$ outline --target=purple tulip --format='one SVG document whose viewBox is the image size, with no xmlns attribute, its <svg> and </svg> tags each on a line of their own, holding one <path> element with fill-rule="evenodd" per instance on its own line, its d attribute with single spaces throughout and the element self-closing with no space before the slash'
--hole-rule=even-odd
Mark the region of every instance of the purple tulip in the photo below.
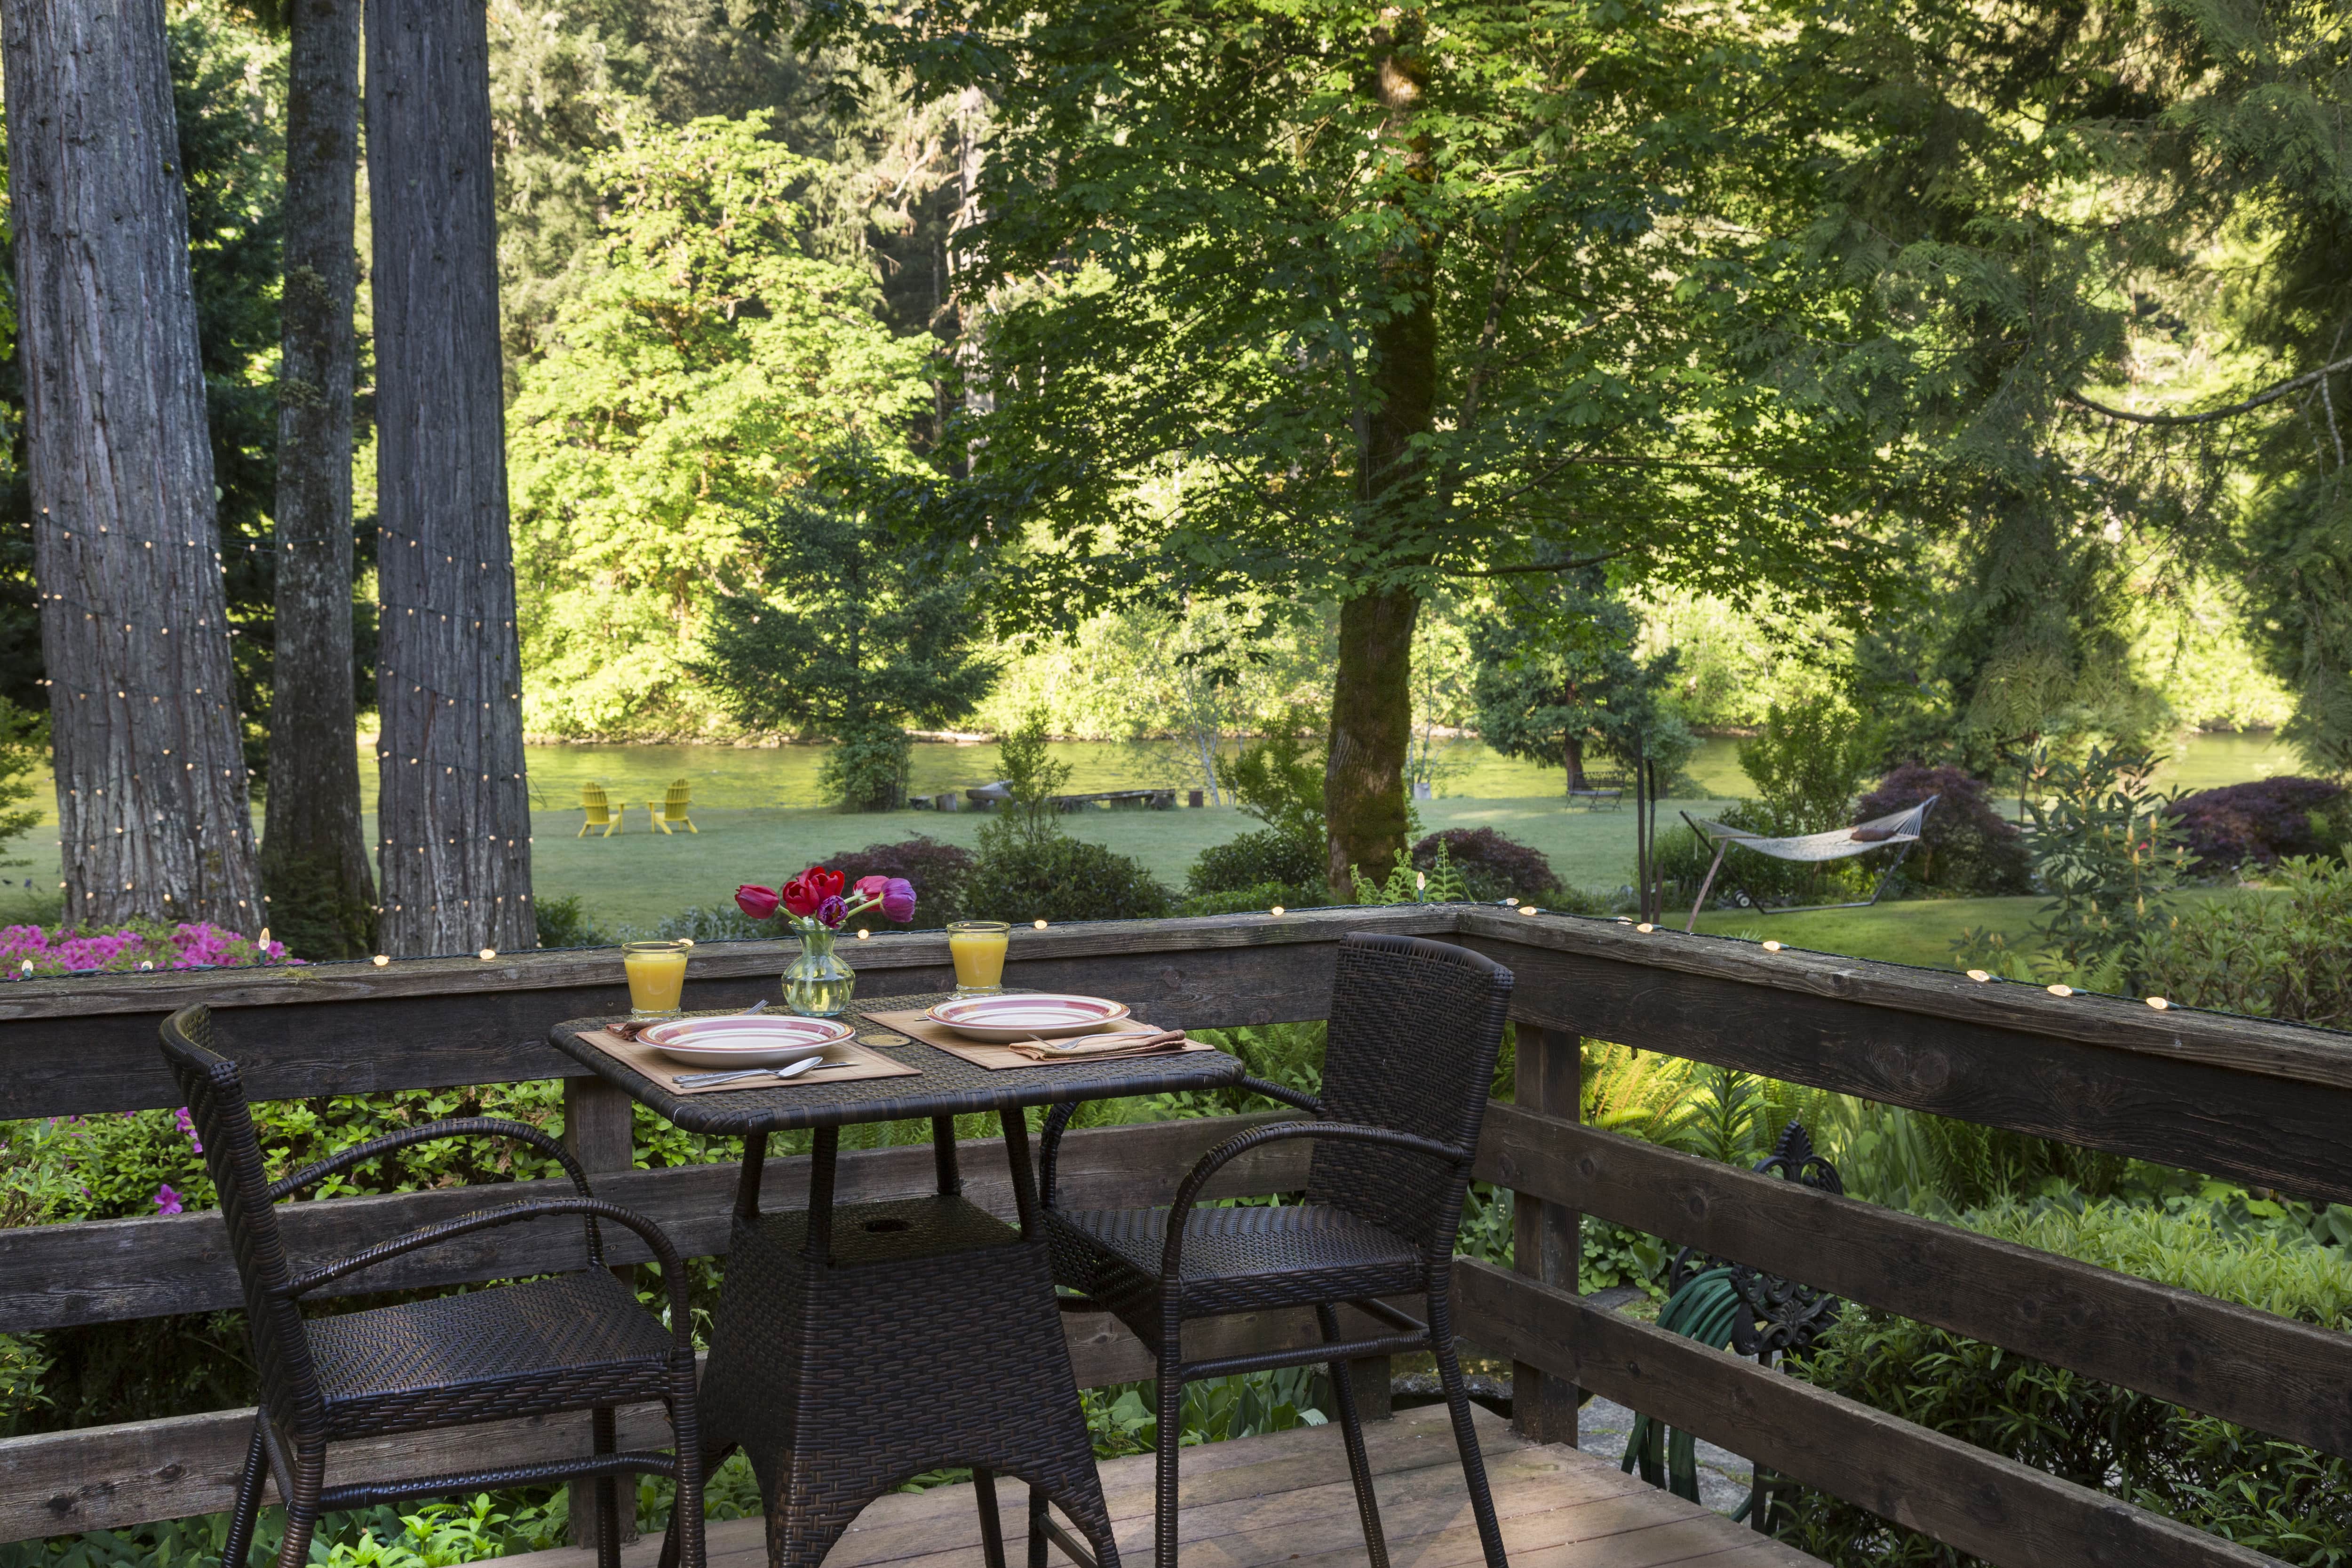
<svg viewBox="0 0 2352 1568">
<path fill-rule="evenodd" d="M 890 879 L 885 883 L 881 897 L 882 911 L 887 919 L 898 924 L 912 921 L 916 908 L 916 892 L 911 883 L 904 879 Z"/>
<path fill-rule="evenodd" d="M 847 912 L 845 902 L 840 895 L 835 894 L 824 899 L 814 911 L 814 918 L 824 927 L 836 929 L 843 923 Z"/>
</svg>

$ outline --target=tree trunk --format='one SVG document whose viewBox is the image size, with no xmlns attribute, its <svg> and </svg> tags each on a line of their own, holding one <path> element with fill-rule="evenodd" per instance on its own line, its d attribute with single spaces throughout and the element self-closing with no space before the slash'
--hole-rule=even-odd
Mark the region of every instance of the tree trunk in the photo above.
<svg viewBox="0 0 2352 1568">
<path fill-rule="evenodd" d="M 1572 795 L 1576 791 L 1587 787 L 1584 768 L 1584 742 L 1580 733 L 1569 732 L 1563 740 L 1563 762 L 1567 778 L 1567 791 Z"/>
<path fill-rule="evenodd" d="M 263 922 L 234 681 L 163 0 L 11 0 L 5 12 L 5 75 L 19 333 L 44 660 L 48 670 L 67 919 L 112 923 L 133 916 L 207 921 L 251 933 Z"/>
<path fill-rule="evenodd" d="M 270 739 L 270 781 L 260 867 L 276 934 L 303 957 L 361 957 L 375 949 L 374 889 L 362 826 L 353 679 L 352 466 L 356 268 L 354 226 L 361 6 L 358 0 L 295 0 L 290 6 L 278 458 L 276 506 L 276 658 Z"/>
<path fill-rule="evenodd" d="M 385 951 L 401 955 L 534 947 L 529 815 L 520 727 L 520 663 L 506 486 L 485 12 L 477 0 L 371 0 L 367 29 L 366 108 L 373 241 L 373 322 L 378 372 L 381 784 L 379 806 L 382 928 Z"/>
<path fill-rule="evenodd" d="M 1403 776 L 1411 742 L 1411 644 L 1420 603 L 1412 589 L 1393 586 L 1360 595 L 1342 605 L 1326 781 L 1329 887 L 1341 898 L 1351 892 L 1351 866 L 1378 878 L 1405 846 L 1409 817 Z M 1435 235 L 1408 231 L 1384 261 L 1384 290 L 1412 301 L 1373 329 L 1366 372 L 1380 395 L 1365 412 L 1358 501 L 1370 554 L 1384 554 L 1404 532 L 1427 488 L 1423 463 L 1411 441 L 1433 430 L 1437 379 L 1437 345 L 1433 302 Z M 1416 19 L 1406 17 L 1380 64 L 1377 91 L 1387 117 L 1385 138 L 1402 157 L 1407 180 L 1426 182 L 1434 174 L 1430 142 L 1413 124 L 1425 95 L 1428 73 Z"/>
</svg>

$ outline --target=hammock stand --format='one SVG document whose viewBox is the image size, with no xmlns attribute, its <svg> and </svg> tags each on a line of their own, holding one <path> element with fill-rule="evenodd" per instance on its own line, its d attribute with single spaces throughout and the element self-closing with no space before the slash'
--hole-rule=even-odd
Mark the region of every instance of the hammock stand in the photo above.
<svg viewBox="0 0 2352 1568">
<path fill-rule="evenodd" d="M 1811 835 L 1775 838 L 1679 814 L 1701 838 L 1714 846 L 1714 856 L 1691 910 L 1685 933 L 1695 931 L 1696 920 L 1730 847 L 1737 845 L 1774 858 L 1799 863 L 1821 863 L 1855 857 L 1894 843 L 1902 846 L 1866 900 L 1770 910 L 1749 894 L 1750 903 L 1758 912 L 1772 914 L 1873 906 L 1921 836 L 1927 813 L 1938 797 L 1932 795 L 1911 807 L 1852 827 Z M 1747 890 L 1734 879 L 1731 884 L 1745 895 Z"/>
</svg>

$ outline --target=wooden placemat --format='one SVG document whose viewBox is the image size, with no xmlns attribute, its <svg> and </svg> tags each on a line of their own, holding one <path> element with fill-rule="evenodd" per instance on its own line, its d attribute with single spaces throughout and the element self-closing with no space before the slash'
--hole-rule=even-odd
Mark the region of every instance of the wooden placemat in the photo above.
<svg viewBox="0 0 2352 1568">
<path fill-rule="evenodd" d="M 954 1055 L 966 1061 L 991 1070 L 1061 1066 L 1088 1058 L 1081 1057 L 1057 1058 L 1040 1060 L 1021 1055 L 1005 1046 L 971 1039 L 929 1018 L 923 1010 L 868 1011 L 863 1015 L 871 1022 Z M 1129 1018 L 1097 1026 L 1089 1035 L 1152 1034 L 1162 1032 L 1153 1026 Z M 1153 1055 L 1213 1051 L 1215 1047 L 1204 1042 L 1187 1038 L 1180 1049 Z M 1113 1058 L 1132 1060 L 1138 1058 Z"/>
<path fill-rule="evenodd" d="M 793 1078 L 780 1080 L 772 1077 L 750 1078 L 716 1085 L 680 1085 L 677 1077 L 725 1069 L 713 1067 L 697 1067 L 676 1062 L 644 1042 L 625 1040 L 609 1030 L 593 1030 L 577 1037 L 670 1092 L 682 1096 L 720 1093 L 749 1089 L 786 1089 L 803 1085 L 814 1085 L 920 1074 L 919 1068 L 891 1059 L 852 1039 L 826 1047 L 826 1059 L 856 1064 L 845 1067 L 812 1068 Z"/>
</svg>

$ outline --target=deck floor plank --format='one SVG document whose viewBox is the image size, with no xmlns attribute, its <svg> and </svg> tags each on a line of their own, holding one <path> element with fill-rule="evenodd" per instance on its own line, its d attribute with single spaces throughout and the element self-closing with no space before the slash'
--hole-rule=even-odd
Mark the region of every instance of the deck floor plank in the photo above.
<svg viewBox="0 0 2352 1568">
<path fill-rule="evenodd" d="M 1480 1410 L 1477 1428 L 1512 1568 L 1802 1568 L 1815 1560 L 1622 1473 L 1615 1466 L 1564 1447 L 1527 1445 L 1500 1419 Z M 1187 1449 L 1182 1468 L 1182 1568 L 1360 1568 L 1366 1559 L 1337 1430 L 1320 1426 Z M 1444 1409 L 1432 1405 L 1368 1426 L 1367 1440 L 1393 1568 L 1480 1568 L 1484 1559 Z M 871 1506 L 829 1555 L 825 1568 L 982 1568 L 972 1490 L 967 1484 L 883 1498 Z M 1127 1568 L 1150 1568 L 1153 1460 L 1142 1454 L 1103 1463 L 1104 1490 Z M 766 1560 L 761 1520 L 715 1522 L 707 1531 L 711 1568 L 761 1568 Z M 1010 1563 L 1025 1563 L 1025 1487 L 1001 1479 L 1000 1502 Z M 534 1554 L 531 1568 L 593 1568 L 593 1552 L 571 1549 Z M 625 1549 L 623 1568 L 656 1568 L 660 1541 L 648 1537 Z M 1069 1568 L 1057 1550 L 1055 1568 Z"/>
</svg>

